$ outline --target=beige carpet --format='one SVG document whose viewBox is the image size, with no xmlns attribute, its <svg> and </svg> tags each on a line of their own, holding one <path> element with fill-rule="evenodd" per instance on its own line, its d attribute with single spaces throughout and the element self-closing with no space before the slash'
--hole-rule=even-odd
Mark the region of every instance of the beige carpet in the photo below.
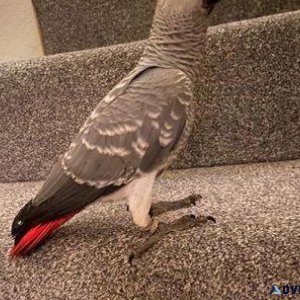
<svg viewBox="0 0 300 300">
<path fill-rule="evenodd" d="M 218 299 L 268 299 L 272 284 L 299 284 L 300 269 L 300 160 L 284 162 L 218 167 L 166 172 L 155 185 L 154 200 L 177 200 L 193 192 L 202 193 L 203 199 L 198 211 L 216 216 L 217 225 L 210 224 L 182 232 L 169 234 L 130 266 L 126 261 L 131 248 L 145 238 L 133 224 L 123 201 L 100 203 L 87 209 L 53 235 L 48 242 L 28 258 L 11 261 L 6 257 L 6 253 L 12 242 L 9 233 L 11 221 L 21 205 L 34 195 L 41 183 L 37 182 L 1 184 L 0 219 L 0 299 L 10 300 L 21 299 L 53 300 L 100 299 Z"/>
</svg>

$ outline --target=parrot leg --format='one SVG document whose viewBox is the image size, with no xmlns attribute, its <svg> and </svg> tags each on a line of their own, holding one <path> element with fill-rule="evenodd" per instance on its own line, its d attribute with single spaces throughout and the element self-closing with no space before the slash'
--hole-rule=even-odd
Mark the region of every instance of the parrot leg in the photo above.
<svg viewBox="0 0 300 300">
<path fill-rule="evenodd" d="M 151 218 L 149 214 L 150 209 L 152 202 L 151 194 L 153 186 L 156 176 L 156 172 L 152 172 L 145 176 L 138 179 L 131 183 L 130 189 L 131 191 L 128 196 L 128 208 L 132 215 L 133 220 L 135 224 L 144 229 L 148 228 L 152 222 Z"/>
<path fill-rule="evenodd" d="M 209 216 L 204 216 L 186 215 L 176 220 L 171 223 L 160 223 L 155 232 L 155 233 L 150 236 L 145 242 L 138 246 L 133 250 L 129 256 L 128 261 L 131 265 L 133 260 L 140 257 L 158 242 L 166 235 L 172 232 L 181 231 L 195 227 L 202 226 L 210 221 L 216 223 L 216 221 L 213 217 Z"/>
<path fill-rule="evenodd" d="M 196 205 L 196 202 L 201 199 L 202 199 L 202 195 L 192 194 L 185 198 L 178 201 L 174 201 L 172 202 L 168 201 L 164 201 L 155 203 L 152 204 L 149 214 L 150 214 L 150 217 L 154 217 L 170 211 L 173 211 L 188 207 L 192 205 Z"/>
<path fill-rule="evenodd" d="M 171 202 L 169 201 L 163 201 L 152 204 L 151 209 L 150 207 L 149 215 L 151 218 L 151 222 L 147 228 L 144 230 L 149 230 L 152 235 L 157 229 L 161 221 L 157 217 L 163 214 L 171 211 L 175 211 L 180 209 L 185 208 L 192 206 L 195 206 L 197 201 L 203 198 L 202 197 L 201 195 L 193 194 L 185 198 L 180 200 Z"/>
<path fill-rule="evenodd" d="M 150 207 L 149 215 L 151 219 L 148 226 L 144 228 L 143 229 L 143 230 L 148 231 L 153 234 L 157 229 L 160 222 L 158 218 L 156 218 L 156 217 L 168 212 L 173 211 L 180 210 L 178 209 L 186 208 L 192 206 L 190 205 L 195 206 L 197 201 L 203 198 L 201 197 L 203 196 L 196 194 L 192 194 L 185 198 L 178 201 L 172 201 L 174 202 L 167 201 L 163 201 L 152 204 L 151 209 Z M 126 210 L 129 211 L 129 206 L 128 204 Z"/>
</svg>

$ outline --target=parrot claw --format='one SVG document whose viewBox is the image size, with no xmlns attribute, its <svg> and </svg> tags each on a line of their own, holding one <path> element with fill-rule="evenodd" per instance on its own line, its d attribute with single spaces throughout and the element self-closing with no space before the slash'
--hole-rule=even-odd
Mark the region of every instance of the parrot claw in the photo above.
<svg viewBox="0 0 300 300">
<path fill-rule="evenodd" d="M 215 218 L 211 216 L 208 216 L 206 217 L 208 221 L 211 221 L 216 224 L 217 223 Z"/>
<path fill-rule="evenodd" d="M 132 251 L 128 257 L 128 262 L 131 266 L 134 259 L 141 257 L 145 253 L 164 237 L 168 234 L 172 232 L 181 231 L 195 227 L 202 226 L 210 221 L 216 223 L 215 217 L 209 216 L 197 216 L 193 214 L 189 214 L 191 215 L 186 215 L 170 223 L 166 223 L 160 222 L 159 224 L 157 219 L 156 227 L 151 236 L 143 243 L 139 245 Z"/>
</svg>

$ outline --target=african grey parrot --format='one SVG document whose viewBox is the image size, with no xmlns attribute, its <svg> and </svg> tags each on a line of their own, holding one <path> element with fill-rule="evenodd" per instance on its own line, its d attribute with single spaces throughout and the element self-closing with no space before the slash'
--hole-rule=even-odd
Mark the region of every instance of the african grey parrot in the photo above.
<svg viewBox="0 0 300 300">
<path fill-rule="evenodd" d="M 23 207 L 15 218 L 12 225 L 12 234 L 15 238 L 15 244 L 10 252 L 10 256 L 25 255 L 42 243 L 47 236 L 77 213 L 96 200 L 118 196 L 127 198 L 129 207 L 134 223 L 141 227 L 151 226 L 151 219 L 149 212 L 151 205 L 151 192 L 155 179 L 161 171 L 167 167 L 185 145 L 193 124 L 193 81 L 198 65 L 197 59 L 203 46 L 204 36 L 208 26 L 209 14 L 216 0 L 158 0 L 156 11 L 150 35 L 141 58 L 136 67 L 109 92 L 90 115 L 65 154 L 59 158 L 36 196 Z"/>
</svg>

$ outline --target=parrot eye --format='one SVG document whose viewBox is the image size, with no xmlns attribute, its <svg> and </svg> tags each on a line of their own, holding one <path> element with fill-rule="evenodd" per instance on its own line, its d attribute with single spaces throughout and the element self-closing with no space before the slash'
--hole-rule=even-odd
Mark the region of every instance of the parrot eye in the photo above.
<svg viewBox="0 0 300 300">
<path fill-rule="evenodd" d="M 17 225 L 20 226 L 23 224 L 23 220 L 22 222 L 21 220 L 17 222 Z"/>
</svg>

